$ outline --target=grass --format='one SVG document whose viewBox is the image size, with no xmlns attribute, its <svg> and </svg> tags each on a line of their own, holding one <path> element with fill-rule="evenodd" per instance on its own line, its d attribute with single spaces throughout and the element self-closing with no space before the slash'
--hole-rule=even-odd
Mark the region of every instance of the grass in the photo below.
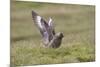
<svg viewBox="0 0 100 67">
<path fill-rule="evenodd" d="M 12 3 L 11 10 L 12 11 L 11 14 L 11 66 L 29 65 L 42 64 L 48 64 L 65 63 L 69 63 L 90 62 L 95 61 L 95 34 L 94 36 L 95 28 L 95 6 L 83 5 L 72 5 L 66 4 L 68 5 L 60 4 L 52 4 L 46 3 L 48 4 L 42 3 L 22 2 L 17 2 L 13 1 Z M 43 16 L 47 21 L 49 17 L 52 17 L 55 25 L 55 28 L 56 32 L 60 32 L 59 31 L 64 33 L 64 37 L 62 43 L 60 47 L 56 49 L 48 48 L 43 48 L 42 45 L 41 36 L 38 30 L 34 24 L 32 19 L 31 12 L 33 10 L 40 14 L 39 15 Z"/>
</svg>

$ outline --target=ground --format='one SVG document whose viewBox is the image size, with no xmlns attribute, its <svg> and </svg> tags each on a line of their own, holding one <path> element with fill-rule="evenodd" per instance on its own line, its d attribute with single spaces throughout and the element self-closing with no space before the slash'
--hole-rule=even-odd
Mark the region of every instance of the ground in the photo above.
<svg viewBox="0 0 100 67">
<path fill-rule="evenodd" d="M 88 62 L 95 61 L 95 6 L 85 5 L 59 4 L 41 3 L 23 2 L 17 2 L 13 1 L 11 7 L 11 65 L 27 65 L 44 64 L 48 64 L 63 63 Z M 53 20 L 56 32 L 63 32 L 64 36 L 62 43 L 60 47 L 56 49 L 50 48 L 43 48 L 42 45 L 42 39 L 39 31 L 34 24 L 32 18 L 31 11 L 33 10 L 37 12 L 37 13 L 43 17 L 48 21 L 48 19 L 50 16 Z"/>
</svg>

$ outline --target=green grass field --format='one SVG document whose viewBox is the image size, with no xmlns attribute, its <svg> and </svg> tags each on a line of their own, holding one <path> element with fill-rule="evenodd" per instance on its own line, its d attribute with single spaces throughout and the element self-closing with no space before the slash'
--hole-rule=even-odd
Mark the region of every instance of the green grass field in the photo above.
<svg viewBox="0 0 100 67">
<path fill-rule="evenodd" d="M 83 5 L 75 5 L 57 4 L 41 3 L 23 2 L 17 2 L 13 1 L 11 7 L 11 65 L 17 66 L 20 65 L 28 65 L 43 64 L 47 64 L 64 63 L 71 63 L 88 62 L 95 61 L 95 6 Z M 49 16 L 50 17 L 53 19 L 55 26 L 56 33 L 57 32 L 62 32 L 64 33 L 64 37 L 62 43 L 60 47 L 56 49 L 50 48 L 43 48 L 42 45 L 41 36 L 39 31 L 34 24 L 32 19 L 31 12 L 32 10 L 36 11 L 38 14 L 42 16 L 48 21 Z"/>
</svg>

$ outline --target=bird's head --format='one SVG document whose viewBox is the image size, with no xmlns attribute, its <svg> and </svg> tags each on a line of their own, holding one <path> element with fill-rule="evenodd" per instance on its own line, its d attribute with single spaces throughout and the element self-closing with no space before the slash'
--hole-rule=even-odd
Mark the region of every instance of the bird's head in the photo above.
<svg viewBox="0 0 100 67">
<path fill-rule="evenodd" d="M 61 39 L 65 36 L 62 34 L 64 33 L 60 32 L 56 34 L 57 37 Z"/>
</svg>

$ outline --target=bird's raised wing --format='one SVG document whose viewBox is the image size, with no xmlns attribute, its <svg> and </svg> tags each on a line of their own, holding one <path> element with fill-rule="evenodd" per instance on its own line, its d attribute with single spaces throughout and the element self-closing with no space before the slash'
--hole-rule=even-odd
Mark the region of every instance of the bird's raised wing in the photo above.
<svg viewBox="0 0 100 67">
<path fill-rule="evenodd" d="M 46 43 L 50 41 L 51 39 L 52 41 L 53 35 L 52 30 L 51 29 L 47 22 L 40 16 L 36 13 L 37 12 L 32 11 L 32 17 L 34 21 L 34 22 L 39 29 L 42 35 L 44 40 L 45 40 Z"/>
<path fill-rule="evenodd" d="M 49 20 L 48 24 L 53 34 L 54 35 L 55 35 L 54 24 L 53 26 L 52 19 L 50 17 Z"/>
</svg>

